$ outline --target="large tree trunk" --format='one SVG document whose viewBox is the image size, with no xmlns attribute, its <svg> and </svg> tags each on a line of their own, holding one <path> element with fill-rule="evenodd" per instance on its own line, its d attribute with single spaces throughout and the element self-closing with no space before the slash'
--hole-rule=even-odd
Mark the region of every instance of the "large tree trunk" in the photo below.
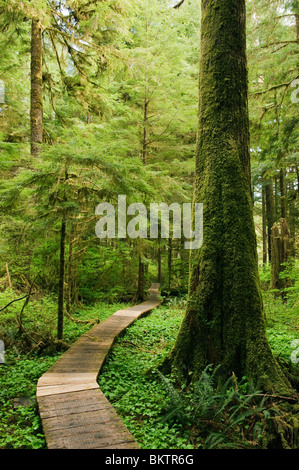
<svg viewBox="0 0 299 470">
<path fill-rule="evenodd" d="M 253 219 L 250 178 L 249 133 L 247 94 L 247 81 L 245 33 L 245 0 L 201 0 L 201 45 L 198 140 L 196 158 L 195 202 L 203 203 L 204 223 L 203 244 L 201 248 L 192 252 L 190 266 L 189 299 L 186 313 L 174 347 L 164 366 L 164 370 L 171 369 L 178 377 L 188 377 L 189 371 L 194 380 L 207 364 L 221 365 L 219 380 L 224 380 L 234 372 L 238 378 L 250 377 L 260 389 L 290 393 L 290 386 L 273 357 L 265 332 L 265 321 L 259 279 L 255 229 Z"/>
<path fill-rule="evenodd" d="M 42 27 L 39 20 L 32 20 L 31 43 L 31 108 L 30 112 L 31 130 L 31 156 L 38 156 L 42 148 L 43 134 L 43 109 L 42 86 Z"/>
</svg>

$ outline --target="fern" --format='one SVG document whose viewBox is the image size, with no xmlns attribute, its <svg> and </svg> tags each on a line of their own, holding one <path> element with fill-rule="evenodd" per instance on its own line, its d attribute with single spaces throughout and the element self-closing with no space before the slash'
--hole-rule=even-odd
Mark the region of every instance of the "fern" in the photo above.
<svg viewBox="0 0 299 470">
<path fill-rule="evenodd" d="M 184 425 L 186 421 L 186 415 L 185 410 L 184 403 L 179 393 L 175 388 L 168 378 L 163 375 L 158 369 L 157 372 L 165 388 L 168 393 L 168 397 L 170 401 L 170 405 L 169 410 L 166 414 L 164 418 L 165 421 L 169 420 L 173 417 L 177 418 Z"/>
<path fill-rule="evenodd" d="M 183 390 L 175 388 L 172 382 L 159 371 L 157 372 L 165 387 L 169 401 L 168 409 L 163 419 L 169 421 L 176 420 L 189 429 L 195 428 L 202 437 L 204 448 L 210 449 L 223 447 L 227 448 L 236 446 L 236 442 L 241 439 L 237 447 L 244 447 L 241 437 L 241 429 L 260 413 L 267 413 L 265 405 L 266 398 L 258 399 L 259 391 L 254 390 L 251 384 L 244 380 L 239 383 L 234 375 L 227 380 L 221 388 L 217 390 L 217 374 L 221 365 L 214 368 L 209 364 L 203 371 L 196 382 L 190 385 L 189 389 Z M 259 423 L 258 435 L 263 425 Z M 256 434 L 256 424 L 253 428 Z"/>
</svg>

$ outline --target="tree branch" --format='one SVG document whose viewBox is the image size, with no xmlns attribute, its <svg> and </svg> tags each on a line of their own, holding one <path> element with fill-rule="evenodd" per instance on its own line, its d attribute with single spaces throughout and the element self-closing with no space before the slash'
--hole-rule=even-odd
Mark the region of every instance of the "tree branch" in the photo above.
<svg viewBox="0 0 299 470">
<path fill-rule="evenodd" d="M 184 0 L 182 0 L 172 8 L 177 9 L 184 3 Z"/>
<path fill-rule="evenodd" d="M 0 312 L 5 309 L 10 305 L 15 302 L 19 301 L 31 295 L 32 294 L 27 294 L 22 297 L 17 299 L 15 299 L 13 300 L 6 305 L 0 309 Z"/>
<path fill-rule="evenodd" d="M 295 78 L 291 78 L 293 79 L 289 82 L 281 83 L 283 84 L 274 85 L 271 87 L 265 90 L 260 91 L 252 93 L 254 95 L 258 95 L 263 94 L 276 89 L 278 88 L 287 87 L 295 80 L 299 78 L 298 74 Z"/>
</svg>

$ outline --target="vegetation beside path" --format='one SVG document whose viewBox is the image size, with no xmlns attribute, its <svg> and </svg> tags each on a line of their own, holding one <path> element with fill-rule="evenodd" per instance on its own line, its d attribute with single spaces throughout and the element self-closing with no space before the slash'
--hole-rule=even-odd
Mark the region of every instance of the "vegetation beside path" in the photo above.
<svg viewBox="0 0 299 470">
<path fill-rule="evenodd" d="M 186 301 L 184 297 L 164 298 L 163 305 L 145 317 L 138 320 L 117 340 L 105 363 L 99 378 L 100 387 L 122 418 L 129 429 L 143 448 L 162 448 L 172 449 L 229 447 L 244 448 L 260 448 L 265 444 L 263 432 L 280 418 L 281 414 L 273 401 L 269 402 L 256 395 L 258 391 L 252 389 L 246 378 L 232 379 L 229 389 L 224 393 L 214 390 L 213 367 L 208 368 L 202 375 L 195 388 L 191 390 L 186 384 L 179 390 L 175 389 L 170 379 L 157 373 L 156 367 L 172 348 L 185 312 Z M 21 307 L 15 303 L 1 313 L 4 320 L 1 333 L 7 339 L 6 364 L 0 366 L 0 406 L 1 410 L 0 439 L 0 448 L 5 449 L 27 448 L 38 449 L 46 446 L 35 399 L 35 391 L 38 378 L 51 366 L 61 353 L 52 352 L 49 334 L 56 319 L 56 302 L 50 296 L 31 301 L 24 312 L 23 325 L 24 332 L 20 332 L 17 317 Z M 291 354 L 296 355 L 291 343 L 298 338 L 298 320 L 299 310 L 296 286 L 289 294 L 289 302 L 283 302 L 269 291 L 264 291 L 265 309 L 267 320 L 267 335 L 274 354 L 285 367 L 294 374 L 298 373 L 298 365 L 291 362 Z M 77 309 L 72 316 L 79 321 L 102 321 L 117 310 L 129 306 L 123 303 L 113 304 L 100 302 L 92 306 Z M 64 341 L 68 346 L 89 328 L 91 323 L 78 323 L 66 317 Z M 48 340 L 48 346 L 43 349 L 33 348 L 30 338 L 39 336 Z M 7 290 L 0 295 L 1 306 L 8 303 L 16 294 Z M 261 279 L 266 282 L 268 274 L 264 272 Z"/>
</svg>

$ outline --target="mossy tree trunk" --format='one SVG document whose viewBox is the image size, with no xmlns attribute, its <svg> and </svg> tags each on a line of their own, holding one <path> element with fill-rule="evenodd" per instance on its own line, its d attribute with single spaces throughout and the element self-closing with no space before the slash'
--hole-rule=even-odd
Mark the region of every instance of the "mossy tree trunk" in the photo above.
<svg viewBox="0 0 299 470">
<path fill-rule="evenodd" d="M 286 219 L 287 215 L 287 195 L 285 179 L 285 170 L 286 169 L 282 168 L 280 170 L 280 192 L 281 210 L 280 217 L 284 219 Z"/>
<path fill-rule="evenodd" d="M 168 287 L 169 291 L 171 289 L 172 275 L 172 240 L 173 239 L 169 238 L 168 243 Z"/>
<path fill-rule="evenodd" d="M 64 290 L 65 268 L 65 254 L 66 232 L 66 215 L 67 214 L 63 213 L 61 225 L 60 236 L 60 248 L 59 267 L 59 271 L 58 294 L 58 306 L 57 329 L 57 339 L 61 340 L 63 336 L 64 312 Z"/>
<path fill-rule="evenodd" d="M 42 149 L 43 133 L 43 109 L 42 86 L 42 29 L 41 22 L 36 19 L 32 19 L 31 42 L 31 107 L 30 111 L 31 133 L 31 155 L 35 157 L 38 156 Z"/>
<path fill-rule="evenodd" d="M 286 288 L 290 286 L 290 281 L 287 277 L 281 278 L 279 274 L 284 271 L 291 252 L 291 239 L 289 230 L 287 224 L 286 219 L 281 218 L 280 225 L 280 233 L 276 223 L 273 225 L 271 235 L 272 252 L 271 273 L 271 289 L 276 289 L 281 290 Z M 282 292 L 282 298 L 285 298 L 285 294 L 286 293 Z"/>
<path fill-rule="evenodd" d="M 266 213 L 267 223 L 268 245 L 268 256 L 269 264 L 271 261 L 271 233 L 272 227 L 275 222 L 276 217 L 275 208 L 274 197 L 273 188 L 273 184 L 274 183 L 270 182 L 265 186 L 266 198 Z"/>
<path fill-rule="evenodd" d="M 158 242 L 157 254 L 158 260 L 158 273 L 157 280 L 159 284 L 161 284 L 162 278 L 162 262 L 161 245 L 161 239 L 159 239 Z"/>
<path fill-rule="evenodd" d="M 267 229 L 266 210 L 266 200 L 265 189 L 266 188 L 262 187 L 262 231 L 263 251 L 263 264 L 264 266 L 267 262 Z"/>
<path fill-rule="evenodd" d="M 178 378 L 190 376 L 194 379 L 207 364 L 221 365 L 221 375 L 220 380 L 224 380 L 234 372 L 237 377 L 248 376 L 262 389 L 285 393 L 290 393 L 290 385 L 273 357 L 265 332 L 265 320 L 259 280 L 255 231 L 251 196 L 250 171 L 245 24 L 245 0 L 202 0 L 200 77 L 199 84 L 199 119 L 196 163 L 195 201 L 203 203 L 204 219 L 203 246 L 198 250 L 192 250 L 190 261 L 189 298 L 187 309 L 174 347 L 164 365 L 164 369 L 175 373 Z"/>
</svg>

